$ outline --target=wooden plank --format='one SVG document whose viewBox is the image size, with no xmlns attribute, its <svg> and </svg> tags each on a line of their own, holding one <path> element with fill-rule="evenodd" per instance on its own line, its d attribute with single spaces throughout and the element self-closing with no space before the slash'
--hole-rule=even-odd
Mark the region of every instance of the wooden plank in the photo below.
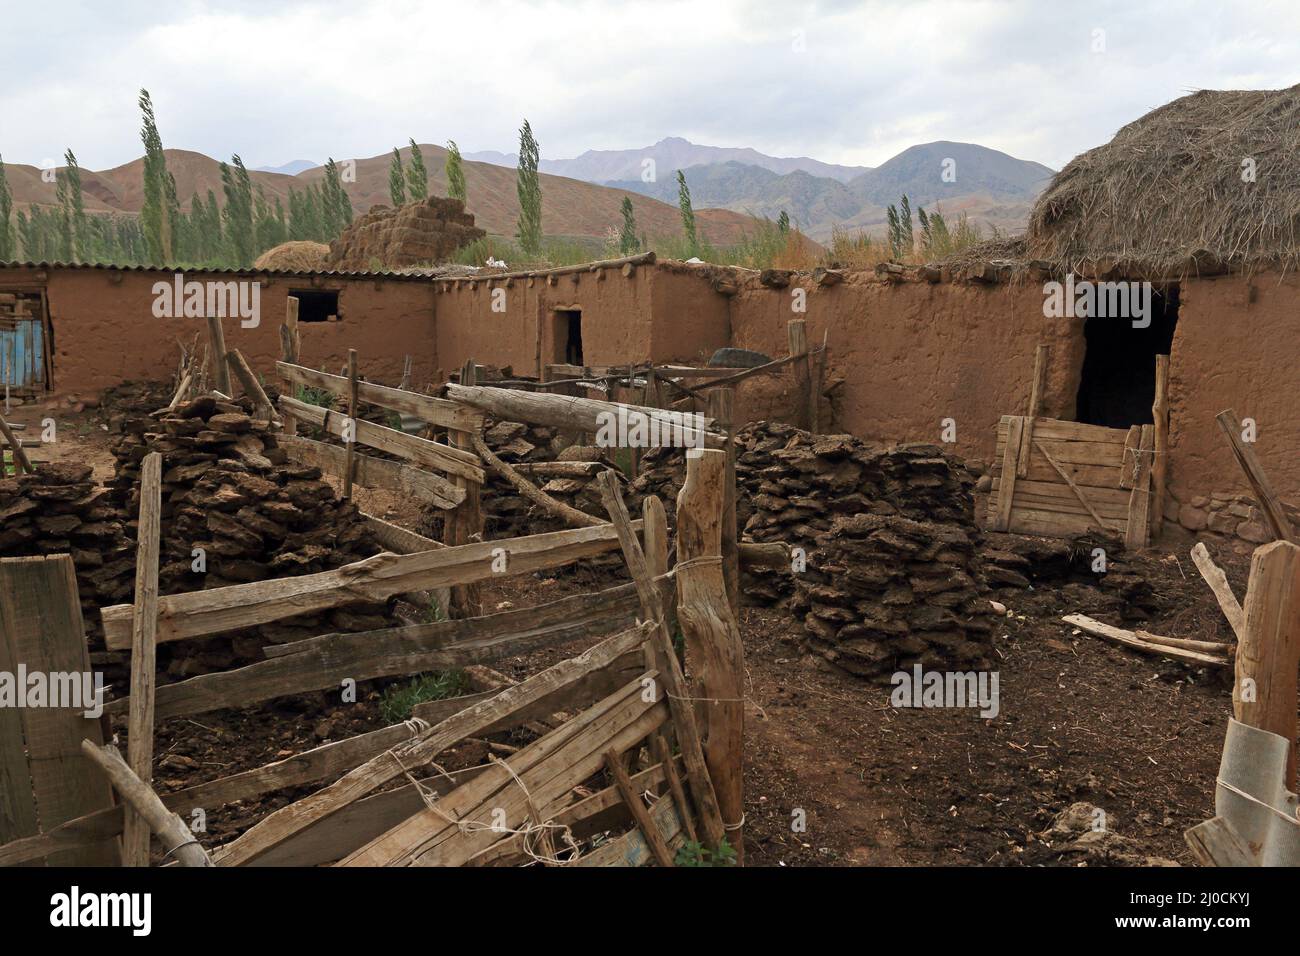
<svg viewBox="0 0 1300 956">
<path fill-rule="evenodd" d="M 574 865 L 584 867 L 637 867 L 645 865 L 653 858 L 653 852 L 638 828 L 606 843 L 578 859 Z M 649 812 L 655 827 L 669 847 L 674 850 L 681 846 L 685 839 L 682 828 L 682 822 L 671 796 L 662 796 L 654 803 Z"/>
<path fill-rule="evenodd" d="M 345 433 L 345 454 L 343 499 L 348 500 L 352 499 L 353 485 L 355 477 L 356 441 L 355 433 L 356 423 L 359 419 L 357 369 L 357 355 L 355 349 L 348 349 L 348 364 L 347 413 L 352 420 L 352 434 Z"/>
<path fill-rule="evenodd" d="M 1213 562 L 1204 543 L 1198 542 L 1191 550 L 1192 560 L 1203 578 L 1214 594 L 1217 601 L 1236 637 L 1240 641 L 1244 632 L 1244 612 L 1228 582 L 1225 573 Z"/>
<path fill-rule="evenodd" d="M 552 568 L 614 549 L 618 533 L 608 524 L 591 528 L 571 529 L 520 538 L 495 540 L 407 555 L 384 553 L 330 571 L 166 596 L 159 600 L 159 642 L 187 639 L 255 625 L 362 600 L 382 600 L 394 595 Z M 129 647 L 132 605 L 114 605 L 101 611 L 108 649 L 119 650 Z"/>
<path fill-rule="evenodd" d="M 795 383 L 793 388 L 791 418 L 796 427 L 806 429 L 810 428 L 810 415 L 809 404 L 811 375 L 807 356 L 808 349 L 805 319 L 793 319 L 787 321 L 788 354 L 794 359 L 793 370 Z"/>
<path fill-rule="evenodd" d="M 1154 447 L 1154 427 L 1149 425 L 1143 425 L 1136 470 L 1125 531 L 1125 545 L 1130 551 L 1144 548 L 1149 544 L 1151 493 L 1151 479 L 1152 454 Z"/>
<path fill-rule="evenodd" d="M 1141 426 L 1135 425 L 1130 428 L 1126 434 L 1120 471 L 1120 489 L 1132 489 L 1134 483 L 1138 465 L 1139 450 L 1141 441 Z"/>
<path fill-rule="evenodd" d="M 1008 429 L 1003 448 L 1001 479 L 992 529 L 996 531 L 1005 531 L 1009 530 L 1015 494 L 1019 453 L 1023 438 L 1024 418 L 1016 417 L 1008 421 Z"/>
<path fill-rule="evenodd" d="M 734 388 L 725 387 L 712 390 L 708 395 L 708 412 L 717 421 L 727 437 L 725 448 L 725 467 L 722 483 L 722 522 L 721 541 L 724 579 L 728 601 L 734 618 L 739 615 L 739 556 L 737 547 L 738 533 L 736 507 L 736 454 L 734 438 Z"/>
<path fill-rule="evenodd" d="M 0 414 L 0 435 L 4 438 L 11 450 L 15 467 L 15 473 L 20 475 L 24 472 L 31 473 L 35 471 L 23 448 L 23 442 L 16 438 L 8 422 Z M 0 447 L 0 454 L 2 454 L 2 447 Z"/>
<path fill-rule="evenodd" d="M 1070 476 L 1077 485 L 1089 491 L 1093 489 L 1121 492 L 1127 502 L 1127 489 L 1132 487 L 1129 481 L 1123 490 L 1120 486 L 1121 472 L 1118 464 L 1097 465 L 1063 462 L 1053 457 L 1053 461 Z M 1035 449 L 1030 458 L 1028 472 L 1024 479 L 1018 478 L 1018 483 L 1024 480 L 1058 484 L 1060 480 L 1060 473 Z M 999 445 L 991 472 L 995 479 L 1001 475 L 1001 460 L 1004 446 Z"/>
<path fill-rule="evenodd" d="M 673 854 L 657 825 L 643 802 L 639 792 L 634 787 L 626 770 L 622 765 L 618 751 L 611 748 L 604 755 L 606 769 L 641 835 L 650 848 L 653 857 L 660 867 L 674 867 Z"/>
<path fill-rule="evenodd" d="M 1013 510 L 1009 529 L 1012 533 L 1031 534 L 1055 537 L 1070 537 L 1086 533 L 1096 526 L 1095 520 L 1087 515 L 1017 508 Z M 1105 519 L 1105 527 L 1123 534 L 1125 530 L 1125 521 Z"/>
<path fill-rule="evenodd" d="M 481 489 L 486 477 L 479 477 L 476 481 L 456 476 L 452 481 L 465 490 L 465 499 L 444 521 L 444 536 L 448 544 L 456 545 L 482 539 L 484 525 L 481 504 Z M 471 617 L 482 613 L 481 589 L 475 583 L 451 588 L 448 612 L 451 617 Z M 476 435 L 465 430 L 448 430 L 448 443 L 459 450 L 471 453 Z M 471 357 L 461 369 L 461 381 L 472 387 L 476 382 L 477 366 Z M 483 449 L 488 450 L 485 443 L 480 443 Z M 476 455 L 475 461 L 482 460 Z"/>
<path fill-rule="evenodd" d="M 465 491 L 440 475 L 418 469 L 409 465 L 355 453 L 356 482 L 366 488 L 387 490 L 428 503 L 445 510 L 452 508 L 464 500 Z M 320 468 L 323 472 L 342 479 L 347 471 L 347 452 L 341 447 L 297 436 L 279 435 L 276 442 L 294 461 Z"/>
<path fill-rule="evenodd" d="M 1047 344 L 1041 344 L 1036 347 L 1035 359 L 1028 410 L 1021 443 L 1017 466 L 1017 478 L 1027 477 L 1030 454 L 1032 449 L 1036 419 L 1041 416 L 1050 348 Z"/>
<path fill-rule="evenodd" d="M 417 464 L 481 483 L 486 478 L 477 456 L 463 450 L 362 420 L 356 420 L 355 425 L 355 440 L 361 444 L 404 458 Z M 279 402 L 280 408 L 300 421 L 311 424 L 338 438 L 343 438 L 346 418 L 341 414 L 281 395 Z"/>
<path fill-rule="evenodd" d="M 416 417 L 437 427 L 476 432 L 482 429 L 484 422 L 484 413 L 457 402 L 364 381 L 358 381 L 358 398 L 362 402 Z M 348 380 L 344 377 L 281 362 L 276 367 L 281 379 L 292 384 L 326 390 L 340 398 L 346 398 L 348 391 Z"/>
<path fill-rule="evenodd" d="M 396 746 L 348 773 L 329 786 L 266 817 L 216 854 L 221 865 L 243 865 L 267 853 L 272 847 L 326 818 L 403 774 L 431 762 L 445 748 L 492 725 L 521 708 L 582 681 L 589 673 L 603 668 L 641 644 L 650 627 L 642 625 L 615 636 L 504 691 L 494 697 L 450 717 L 403 744 Z"/>
<path fill-rule="evenodd" d="M 1039 442 L 1035 442 L 1034 447 L 1037 452 L 1044 457 L 1065 483 L 1080 505 L 1097 521 L 1098 525 L 1102 525 L 1102 519 L 1097 509 L 1089 498 L 1075 482 L 1066 470 L 1052 458 Z M 1099 495 L 1095 496 L 1099 498 L 1103 496 Z"/>
<path fill-rule="evenodd" d="M 1259 865 L 1258 851 L 1241 837 L 1226 818 L 1216 816 L 1185 831 L 1185 840 L 1192 854 L 1203 867 L 1250 867 Z"/>
<path fill-rule="evenodd" d="M 1039 418 L 1035 423 L 1034 436 L 1041 440 L 1057 442 L 1062 441 L 1081 441 L 1103 444 L 1124 444 L 1128 434 L 1127 430 L 1057 419 Z M 997 430 L 998 439 L 1005 438 L 1010 420 L 1018 416 L 1001 416 Z"/>
<path fill-rule="evenodd" d="M 0 707 L 0 845 L 31 837 L 40 832 L 34 791 L 26 753 L 21 709 L 14 707 Z M 8 629 L 0 626 L 0 673 L 17 674 L 19 659 L 8 637 Z M 0 603 L 0 624 L 3 623 L 4 605 Z M 0 853 L 0 863 L 4 863 L 3 853 Z"/>
<path fill-rule="evenodd" d="M 159 583 L 162 454 L 153 451 L 144 458 L 141 468 L 140 501 L 138 520 L 136 571 L 132 636 L 129 719 L 128 726 L 128 764 L 133 773 L 148 787 L 152 782 L 156 664 L 157 610 Z M 122 846 L 123 866 L 142 867 L 149 866 L 150 829 L 147 821 L 135 809 L 128 808 L 125 817 Z"/>
<path fill-rule="evenodd" d="M 1032 495 L 1022 492 L 1017 492 L 1015 507 L 1012 513 L 1028 511 L 1048 512 L 1086 517 L 1096 526 L 1109 526 L 1117 523 L 1124 524 L 1127 518 L 1127 508 L 1110 505 L 1100 505 L 1091 510 L 1086 509 L 1066 486 L 1060 486 L 1064 494 L 1055 493 L 1048 495 Z"/>
<path fill-rule="evenodd" d="M 1164 508 L 1168 463 L 1168 435 L 1169 419 L 1168 396 L 1169 355 L 1155 355 L 1155 390 L 1152 410 L 1154 426 L 1154 456 L 1152 473 L 1153 497 L 1151 520 L 1152 534 L 1159 534 L 1164 518 Z"/>
<path fill-rule="evenodd" d="M 229 671 L 203 674 L 156 689 L 158 719 L 233 707 L 248 707 L 276 697 L 338 687 L 343 679 L 364 680 L 455 668 L 491 661 L 616 630 L 634 623 L 638 604 L 631 584 L 592 594 L 577 595 L 546 604 L 479 617 L 345 634 L 328 634 L 285 646 L 286 653 Z M 130 706 L 128 698 L 113 701 L 104 708 L 108 714 L 120 713 Z"/>
<path fill-rule="evenodd" d="M 661 732 L 651 735 L 652 752 L 655 758 L 664 769 L 664 775 L 688 839 L 693 843 L 698 842 L 698 837 L 695 829 L 690 807 L 676 763 L 672 757 L 670 748 L 666 738 Z"/>
<path fill-rule="evenodd" d="M 42 557 L 0 559 L 0 639 L 7 644 L 11 659 L 34 673 L 83 675 L 91 673 L 73 562 L 67 554 Z M 100 743 L 100 722 L 83 717 L 84 708 L 48 707 L 19 708 L 37 815 L 42 830 L 108 806 L 112 801 L 108 785 L 83 757 L 80 748 L 83 739 Z M 110 866 L 120 863 L 120 855 L 114 841 L 74 854 L 55 854 L 50 865 Z"/>
<path fill-rule="evenodd" d="M 1294 792 L 1296 788 L 1297 676 L 1300 665 L 1300 547 L 1288 541 L 1276 541 L 1256 549 L 1252 557 L 1250 575 L 1244 607 L 1244 631 L 1236 649 L 1232 698 L 1234 715 L 1241 722 L 1279 735 L 1289 742 L 1286 788 Z"/>
<path fill-rule="evenodd" d="M 1300 544 L 1281 503 L 1265 473 L 1252 444 L 1245 443 L 1240 434 L 1241 420 L 1233 409 L 1227 409 L 1215 417 L 1228 442 L 1232 453 L 1245 474 L 1257 501 L 1276 539 Z"/>
<path fill-rule="evenodd" d="M 1056 473 L 1058 480 L 1054 482 L 1050 480 L 1029 480 L 1017 479 L 1016 486 L 1018 492 L 1042 498 L 1053 498 L 1077 504 L 1078 498 L 1070 487 L 1059 480 L 1060 474 Z M 1120 517 L 1126 515 L 1130 493 L 1113 487 L 1092 487 L 1079 484 L 1078 486 L 1094 504 L 1120 509 Z M 1000 489 L 1002 479 L 994 477 L 991 490 Z M 1079 513 L 1087 513 L 1086 508 Z M 1116 473 L 1112 468 L 1111 475 Z"/>
</svg>

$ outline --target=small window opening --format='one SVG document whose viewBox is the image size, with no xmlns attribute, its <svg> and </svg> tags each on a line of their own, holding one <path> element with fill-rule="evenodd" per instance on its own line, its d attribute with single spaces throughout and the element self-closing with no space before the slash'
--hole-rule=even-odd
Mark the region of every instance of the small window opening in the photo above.
<svg viewBox="0 0 1300 956">
<path fill-rule="evenodd" d="M 290 290 L 288 295 L 299 299 L 299 322 L 315 322 L 338 321 L 339 307 L 339 292 L 335 290 Z"/>
<path fill-rule="evenodd" d="M 1106 315 L 1101 310 L 1084 321 L 1085 353 L 1077 399 L 1077 418 L 1078 422 L 1116 428 L 1153 423 L 1152 407 L 1155 389 L 1155 356 L 1170 353 L 1178 315 L 1179 289 L 1176 284 L 1166 288 L 1152 290 L 1150 302 L 1150 324 L 1145 327 L 1134 327 L 1132 315 Z"/>
</svg>

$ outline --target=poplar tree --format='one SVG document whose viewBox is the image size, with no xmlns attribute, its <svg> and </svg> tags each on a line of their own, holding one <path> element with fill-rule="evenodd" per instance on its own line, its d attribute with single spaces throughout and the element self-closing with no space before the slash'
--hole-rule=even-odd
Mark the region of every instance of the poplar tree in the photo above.
<svg viewBox="0 0 1300 956">
<path fill-rule="evenodd" d="M 418 145 L 412 137 L 409 141 L 411 152 L 411 165 L 407 171 L 408 191 L 409 196 L 412 201 L 424 200 L 428 195 L 428 172 Z"/>
<path fill-rule="evenodd" d="M 353 214 L 350 202 L 343 187 L 337 163 L 330 157 L 325 166 L 325 180 L 318 197 L 320 212 L 320 227 L 316 239 L 327 242 L 338 236 L 347 224 L 351 223 Z"/>
<path fill-rule="evenodd" d="M 253 203 L 251 180 L 241 158 L 237 154 L 232 157 L 234 169 L 223 162 L 220 167 L 225 201 L 224 215 L 227 249 L 230 259 L 230 264 L 237 268 L 244 268 L 250 265 L 255 257 L 255 241 Z"/>
<path fill-rule="evenodd" d="M 520 142 L 517 175 L 517 191 L 520 210 L 518 221 L 518 236 L 522 250 L 529 255 L 539 255 L 542 249 L 541 194 L 538 170 L 539 158 L 539 149 L 532 132 L 530 124 L 526 118 L 520 132 Z"/>
<path fill-rule="evenodd" d="M 82 192 L 82 183 L 79 166 L 73 152 L 70 148 L 65 151 L 65 170 L 59 178 L 56 189 L 61 209 L 61 231 L 63 242 L 63 255 L 69 261 L 83 262 L 87 260 L 88 228 Z"/>
<path fill-rule="evenodd" d="M 699 250 L 695 218 L 690 194 L 683 171 L 679 169 L 677 175 L 679 190 L 679 206 L 689 252 L 695 257 Z"/>
<path fill-rule="evenodd" d="M 147 90 L 141 88 L 138 103 L 143 115 L 141 136 L 145 151 L 143 168 L 144 202 L 140 216 L 151 262 L 161 264 L 171 260 L 175 185 L 168 174 L 160 136 L 150 95 Z"/>
<path fill-rule="evenodd" d="M 13 205 L 13 198 L 12 191 L 7 182 L 5 167 L 2 156 L 0 156 L 0 262 L 12 261 L 17 258 L 16 237 L 11 220 Z"/>
<path fill-rule="evenodd" d="M 448 141 L 448 153 L 445 166 L 445 173 L 448 185 L 448 196 L 464 203 L 467 198 L 466 187 L 461 154 L 455 141 Z"/>
<path fill-rule="evenodd" d="M 629 196 L 624 196 L 621 207 L 623 222 L 620 237 L 620 254 L 625 255 L 630 255 L 640 250 L 640 244 L 637 238 L 633 204 Z"/>
<path fill-rule="evenodd" d="M 390 164 L 389 179 L 390 196 L 392 207 L 397 208 L 403 206 L 406 201 L 406 181 L 399 150 L 395 146 L 392 152 L 392 159 Z"/>
</svg>

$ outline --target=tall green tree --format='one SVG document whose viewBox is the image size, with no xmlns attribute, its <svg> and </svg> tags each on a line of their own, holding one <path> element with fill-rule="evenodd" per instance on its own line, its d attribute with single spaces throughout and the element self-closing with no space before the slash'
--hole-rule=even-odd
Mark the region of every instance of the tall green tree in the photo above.
<svg viewBox="0 0 1300 956">
<path fill-rule="evenodd" d="M 640 251 L 640 245 L 636 232 L 636 225 L 633 205 L 629 196 L 624 196 L 621 207 L 623 221 L 620 236 L 619 248 L 622 255 L 630 255 Z"/>
<path fill-rule="evenodd" d="M 539 160 L 539 149 L 527 118 L 520 130 L 520 142 L 517 173 L 517 192 L 520 209 L 518 221 L 518 236 L 522 250 L 529 255 L 540 255 L 542 248 L 541 194 L 538 170 Z"/>
<path fill-rule="evenodd" d="M 231 266 L 237 268 L 245 268 L 252 264 L 256 254 L 255 249 L 254 214 L 251 180 L 241 158 L 237 154 L 232 157 L 234 168 L 222 162 L 220 169 L 225 200 L 224 216 L 227 252 Z"/>
<path fill-rule="evenodd" d="M 392 207 L 397 208 L 403 206 L 406 201 L 406 180 L 400 155 L 398 148 L 394 147 L 392 153 L 392 159 L 390 164 L 389 179 L 390 196 Z"/>
<path fill-rule="evenodd" d="M 79 166 L 73 152 L 70 148 L 64 153 L 65 167 L 57 177 L 56 194 L 60 209 L 59 232 L 60 236 L 59 257 L 64 261 L 84 262 L 87 258 L 88 228 L 82 193 L 82 183 Z"/>
<path fill-rule="evenodd" d="M 466 186 L 461 154 L 455 141 L 448 141 L 448 153 L 445 168 L 445 173 L 448 184 L 448 196 L 464 203 L 467 197 Z"/>
<path fill-rule="evenodd" d="M 910 255 L 915 248 L 912 215 L 909 199 L 905 194 L 901 199 L 899 213 L 900 245 L 904 255 Z"/>
<path fill-rule="evenodd" d="M 412 137 L 409 141 L 411 152 L 411 164 L 407 171 L 408 192 L 412 201 L 424 200 L 428 195 L 428 174 L 420 148 Z"/>
<path fill-rule="evenodd" d="M 17 258 L 17 249 L 16 234 L 11 220 L 13 207 L 13 193 L 7 181 L 3 159 L 0 155 L 0 262 L 12 261 Z"/>
<path fill-rule="evenodd" d="M 679 206 L 688 248 L 692 256 L 698 255 L 699 249 L 695 217 L 693 210 L 690 192 L 683 171 L 679 169 L 677 175 L 679 190 Z"/>
<path fill-rule="evenodd" d="M 780 213 L 777 222 L 777 229 L 782 236 L 789 234 L 790 224 L 790 220 L 788 212 L 783 209 Z"/>
<path fill-rule="evenodd" d="M 162 144 L 150 95 L 147 90 L 141 88 L 138 103 L 143 115 L 141 136 L 145 151 L 143 171 L 144 187 L 144 201 L 140 217 L 149 250 L 150 262 L 162 264 L 172 260 L 173 208 L 175 186 L 168 173 Z"/>
<path fill-rule="evenodd" d="M 330 157 L 326 163 L 324 184 L 319 195 L 321 225 L 316 240 L 327 242 L 339 236 L 346 225 L 351 223 L 353 215 L 350 201 L 343 186 L 337 163 Z"/>
</svg>

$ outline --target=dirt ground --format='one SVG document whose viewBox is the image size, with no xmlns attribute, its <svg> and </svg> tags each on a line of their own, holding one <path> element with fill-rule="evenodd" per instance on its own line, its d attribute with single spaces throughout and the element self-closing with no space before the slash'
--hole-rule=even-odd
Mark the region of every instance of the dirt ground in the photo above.
<svg viewBox="0 0 1300 956">
<path fill-rule="evenodd" d="M 1080 611 L 1114 623 L 1114 601 L 1086 582 L 1057 587 L 990 593 L 1011 610 L 995 638 L 1001 712 L 985 720 L 974 710 L 896 709 L 890 705 L 890 687 L 848 676 L 800 652 L 800 624 L 779 608 L 744 608 L 741 621 L 748 681 L 745 742 L 746 854 L 749 866 L 913 865 L 1093 865 L 1100 862 L 1038 839 L 1055 816 L 1080 800 L 1105 810 L 1109 828 L 1130 839 L 1141 855 L 1189 863 L 1183 830 L 1212 816 L 1214 781 L 1231 702 L 1226 675 L 1152 657 L 1076 632 L 1059 617 Z M 370 688 L 358 704 L 342 706 L 323 693 L 278 701 L 246 713 L 221 712 L 165 721 L 158 730 L 157 784 L 163 792 L 255 767 L 303 749 L 379 727 L 378 689 Z M 1231 641 L 1231 633 L 1187 555 L 1190 540 L 1127 559 L 1152 584 L 1154 611 L 1141 627 L 1171 636 Z M 577 569 L 495 583 L 484 589 L 485 610 L 522 607 L 617 583 Z M 99 478 L 111 473 L 105 410 L 56 408 L 60 441 L 43 455 L 94 462 Z M 224 843 L 269 812 L 317 788 L 290 789 L 210 814 L 207 843 Z M 495 668 L 520 679 L 583 649 L 579 643 L 501 662 Z M 359 504 L 372 514 L 414 528 L 416 513 L 408 501 L 363 492 Z M 1239 596 L 1244 594 L 1247 558 L 1209 545 Z M 446 758 L 449 769 L 482 761 L 483 744 L 466 744 Z M 38 419 L 31 407 L 13 412 L 19 422 Z"/>
</svg>

